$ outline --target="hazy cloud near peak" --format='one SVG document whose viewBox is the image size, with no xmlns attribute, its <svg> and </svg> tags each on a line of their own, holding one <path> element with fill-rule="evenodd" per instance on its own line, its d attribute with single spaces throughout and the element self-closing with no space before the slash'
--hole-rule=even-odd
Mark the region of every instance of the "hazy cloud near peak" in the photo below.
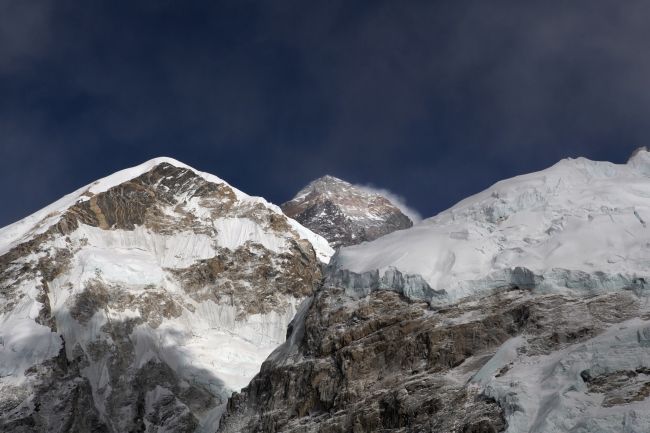
<svg viewBox="0 0 650 433">
<path fill-rule="evenodd" d="M 410 218 L 413 222 L 415 224 L 421 221 L 422 217 L 420 213 L 406 204 L 406 199 L 403 197 L 384 188 L 379 188 L 372 185 L 355 185 L 355 187 L 367 192 L 377 194 L 387 199 L 403 212 L 403 214 Z"/>
</svg>

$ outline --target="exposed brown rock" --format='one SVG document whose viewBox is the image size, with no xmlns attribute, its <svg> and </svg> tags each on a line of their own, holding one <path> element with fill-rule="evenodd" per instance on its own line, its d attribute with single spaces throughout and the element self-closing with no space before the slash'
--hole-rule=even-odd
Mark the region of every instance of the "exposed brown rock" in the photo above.
<svg viewBox="0 0 650 433">
<path fill-rule="evenodd" d="M 222 213 L 231 207 L 235 201 L 234 191 L 226 185 L 210 183 L 189 169 L 162 163 L 143 175 L 113 187 L 104 192 L 94 195 L 90 199 L 74 205 L 66 211 L 58 225 L 60 233 L 68 233 L 80 223 L 104 229 L 117 229 L 132 230 L 137 226 L 144 226 L 161 233 L 173 232 L 178 228 L 193 229 L 198 232 L 205 232 L 205 226 L 196 223 L 190 213 L 185 213 L 185 224 L 179 225 L 177 220 L 165 214 L 160 208 L 167 206 L 175 206 L 178 211 L 183 212 L 182 203 L 178 202 L 178 196 L 197 197 L 203 199 L 201 204 L 217 213 Z"/>
<path fill-rule="evenodd" d="M 135 294 L 115 285 L 108 285 L 98 279 L 89 281 L 83 291 L 69 300 L 71 316 L 79 322 L 85 325 L 97 311 L 109 308 L 116 311 L 124 311 L 128 309 L 138 309 L 144 322 L 155 328 L 159 326 L 163 319 L 177 317 L 182 314 L 182 305 L 171 296 L 168 292 L 152 287 L 145 291 Z"/>
<path fill-rule="evenodd" d="M 317 261 L 313 248 L 306 241 L 293 241 L 291 249 L 287 253 L 276 254 L 259 244 L 248 243 L 232 251 L 222 248 L 218 255 L 212 258 L 198 261 L 189 268 L 169 270 L 181 281 L 182 288 L 196 301 L 212 300 L 217 303 L 235 305 L 241 314 L 267 313 L 284 309 L 284 296 L 289 295 L 298 299 L 311 295 L 321 283 L 322 274 L 319 266 L 313 266 Z"/>
<path fill-rule="evenodd" d="M 512 302 L 498 314 L 484 316 L 481 320 L 450 326 L 441 326 L 441 317 L 431 311 L 426 303 L 410 301 L 393 292 L 378 291 L 359 301 L 350 301 L 340 289 L 326 288 L 317 294 L 305 321 L 298 358 L 291 358 L 282 363 L 266 362 L 261 372 L 242 393 L 233 397 L 220 431 L 300 432 L 315 431 L 341 432 L 408 431 L 473 431 L 481 425 L 491 426 L 498 431 L 504 426 L 501 410 L 494 402 L 472 393 L 444 378 L 444 373 L 474 356 L 489 353 L 525 326 L 525 305 Z M 463 407 L 463 422 L 452 415 L 450 400 Z"/>
<path fill-rule="evenodd" d="M 342 289 L 326 286 L 317 293 L 304 319 L 290 327 L 294 344 L 286 343 L 263 364 L 261 371 L 245 389 L 231 398 L 219 432 L 499 432 L 505 429 L 503 409 L 494 401 L 453 377 L 470 377 L 488 362 L 497 348 L 512 337 L 525 334 L 527 343 L 522 349 L 526 356 L 550 352 L 599 334 L 609 323 L 625 321 L 638 307 L 639 299 L 625 293 L 603 295 L 588 299 L 553 295 L 538 295 L 516 287 L 504 288 L 478 299 L 470 298 L 444 308 L 431 309 L 425 302 L 414 302 L 392 291 L 375 291 L 358 300 L 348 297 Z M 634 386 L 630 385 L 625 402 L 646 398 L 646 373 L 636 372 Z M 619 388 L 621 380 L 595 378 L 592 383 L 593 392 L 607 392 Z M 494 373 L 497 377 L 508 373 L 509 364 Z M 602 310 L 604 304 L 611 306 L 609 313 Z M 618 399 L 610 399 L 608 404 L 620 404 Z M 622 378 L 629 384 L 631 375 L 627 374 Z"/>
<path fill-rule="evenodd" d="M 581 373 L 582 378 L 588 386 L 589 392 L 605 394 L 602 405 L 608 407 L 630 403 L 636 401 L 642 401 L 650 396 L 650 369 L 641 367 L 634 370 L 630 370 L 620 371 L 592 376 L 590 371 L 586 370 Z"/>
</svg>

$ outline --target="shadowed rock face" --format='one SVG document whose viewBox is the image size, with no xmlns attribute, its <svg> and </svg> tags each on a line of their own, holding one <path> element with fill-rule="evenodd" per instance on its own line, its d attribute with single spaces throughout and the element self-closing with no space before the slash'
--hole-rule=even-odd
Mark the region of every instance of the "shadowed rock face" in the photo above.
<svg viewBox="0 0 650 433">
<path fill-rule="evenodd" d="M 585 370 L 581 372 L 581 376 L 587 385 L 590 392 L 604 395 L 602 406 L 608 407 L 626 404 L 637 401 L 643 401 L 650 396 L 650 369 L 644 367 L 640 367 L 632 370 L 625 370 L 602 374 L 592 377 L 590 370 Z"/>
<path fill-rule="evenodd" d="M 290 328 L 288 342 L 269 357 L 249 386 L 231 397 L 219 432 L 500 432 L 506 429 L 506 407 L 471 383 L 505 343 L 523 337 L 525 342 L 518 350 L 523 357 L 542 356 L 576 346 L 603 333 L 610 325 L 638 316 L 640 300 L 631 293 L 620 293 L 587 299 L 553 295 L 536 295 L 529 290 L 515 287 L 500 289 L 480 299 L 468 299 L 443 308 L 433 308 L 423 302 L 414 302 L 395 292 L 379 290 L 357 300 L 346 297 L 343 289 L 325 286 L 315 297 L 310 307 L 303 316 L 299 314 Z M 648 395 L 647 370 L 592 377 L 585 371 L 589 387 L 585 392 L 605 392 L 611 394 L 617 383 L 624 382 L 629 389 L 605 400 L 602 405 L 619 404 L 644 398 Z M 498 378 L 507 376 L 512 365 L 507 363 L 492 374 Z"/>
<path fill-rule="evenodd" d="M 271 349 L 281 343 L 295 306 L 321 285 L 321 265 L 310 242 L 301 238 L 286 217 L 259 199 L 245 198 L 226 184 L 212 182 L 188 168 L 163 162 L 134 178 L 95 194 L 88 190 L 75 203 L 62 210 L 55 223 L 0 255 L 0 322 L 32 327 L 18 339 L 12 337 L 13 329 L 0 328 L 0 432 L 195 432 L 204 419 L 214 419 L 234 388 L 231 370 L 250 378 Z"/>
<path fill-rule="evenodd" d="M 366 241 L 370 241 L 394 231 L 408 228 L 413 225 L 412 221 L 388 200 L 380 195 L 365 191 L 346 182 L 331 176 L 325 176 L 314 181 L 298 193 L 296 197 L 280 206 L 284 213 L 325 238 L 334 247 L 353 245 Z"/>
<path fill-rule="evenodd" d="M 34 366 L 25 373 L 36 384 L 32 397 L 32 406 L 24 407 L 24 400 L 30 398 L 30 391 L 22 387 L 8 387 L 3 390 L 4 394 L 0 408 L 0 423 L 1 431 L 22 433 L 54 431 L 53 426 L 59 427 L 60 431 L 80 433 L 90 432 L 105 433 L 109 431 L 93 404 L 92 389 L 88 381 L 82 377 L 79 371 L 80 365 L 79 360 L 69 361 L 63 349 L 59 355 L 39 365 Z"/>
</svg>

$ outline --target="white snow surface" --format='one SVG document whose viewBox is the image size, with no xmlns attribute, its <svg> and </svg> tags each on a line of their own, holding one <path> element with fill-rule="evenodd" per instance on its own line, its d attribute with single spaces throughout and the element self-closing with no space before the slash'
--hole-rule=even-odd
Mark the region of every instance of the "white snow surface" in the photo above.
<svg viewBox="0 0 650 433">
<path fill-rule="evenodd" d="M 596 375 L 650 369 L 650 321 L 635 318 L 615 325 L 596 337 L 549 354 L 530 357 L 517 351 L 524 342 L 524 337 L 518 336 L 504 343 L 490 361 L 472 377 L 470 383 L 478 388 L 485 394 L 496 399 L 505 410 L 508 427 L 505 433 L 557 433 L 564 432 L 587 433 L 606 433 L 617 432 L 636 433 L 647 432 L 650 425 L 650 398 L 609 407 L 603 405 L 603 393 L 589 392 L 580 372 L 587 370 Z M 510 366 L 506 373 L 499 375 L 495 374 L 505 366 Z"/>
<path fill-rule="evenodd" d="M 643 147 L 631 157 L 627 164 L 593 161 L 583 158 L 565 159 L 545 170 L 504 180 L 407 230 L 398 231 L 368 243 L 342 248 L 333 261 L 334 268 L 348 270 L 356 273 L 385 272 L 395 268 L 406 275 L 420 275 L 435 290 L 445 290 L 452 300 L 508 280 L 516 268 L 525 268 L 542 277 L 546 288 L 578 287 L 584 281 L 611 289 L 650 274 L 650 206 L 650 153 Z"/>
</svg>

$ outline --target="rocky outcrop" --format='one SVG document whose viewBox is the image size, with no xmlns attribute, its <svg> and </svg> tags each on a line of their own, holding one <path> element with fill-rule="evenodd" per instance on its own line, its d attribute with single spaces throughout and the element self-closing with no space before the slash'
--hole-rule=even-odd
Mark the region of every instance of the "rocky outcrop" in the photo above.
<svg viewBox="0 0 650 433">
<path fill-rule="evenodd" d="M 81 376 L 79 359 L 69 361 L 63 349 L 57 356 L 28 369 L 25 374 L 33 385 L 32 389 L 21 386 L 3 387 L 3 394 L 0 407 L 0 431 L 21 433 L 34 432 L 61 431 L 80 433 L 90 432 L 107 433 L 109 429 L 93 404 L 92 391 L 89 381 Z"/>
<path fill-rule="evenodd" d="M 650 369 L 642 367 L 631 370 L 618 371 L 602 374 L 592 377 L 589 370 L 585 370 L 581 372 L 581 376 L 587 385 L 589 392 L 605 395 L 602 404 L 605 407 L 627 404 L 637 401 L 642 401 L 650 397 Z"/>
<path fill-rule="evenodd" d="M 376 290 L 361 298 L 347 297 L 344 289 L 327 286 L 317 293 L 309 309 L 292 323 L 288 341 L 269 357 L 249 386 L 231 398 L 219 432 L 502 432 L 530 431 L 512 413 L 534 418 L 517 395 L 523 382 L 543 383 L 554 379 L 539 373 L 535 365 L 548 357 L 561 360 L 564 369 L 577 369 L 573 383 L 559 389 L 573 389 L 571 397 L 579 401 L 589 401 L 595 393 L 605 393 L 604 400 L 596 405 L 592 414 L 593 431 L 602 431 L 612 413 L 599 415 L 597 408 L 616 406 L 617 413 L 626 413 L 626 402 L 642 400 L 647 407 L 647 369 L 643 368 L 594 376 L 602 366 L 600 357 L 605 355 L 588 342 L 604 338 L 621 349 L 625 345 L 607 334 L 620 323 L 650 319 L 644 299 L 629 291 L 586 298 L 552 294 L 543 295 L 515 286 L 502 287 L 481 298 L 471 298 L 442 307 L 432 307 L 426 302 L 412 300 L 392 291 Z M 552 422 L 559 412 L 581 411 L 579 404 L 564 402 L 568 406 L 549 409 L 548 418 Z M 500 391 L 493 382 L 511 384 L 506 390 Z M 575 424 L 580 420 L 567 413 L 566 422 Z M 555 428 L 549 424 L 548 429 L 534 431 L 570 431 Z M 525 365 L 532 365 L 526 378 Z M 640 363 L 649 364 L 647 356 Z M 637 418 L 641 424 L 650 420 Z"/>
<path fill-rule="evenodd" d="M 325 176 L 312 182 L 304 188 L 290 201 L 284 203 L 281 207 L 285 214 L 298 221 L 306 227 L 326 238 L 333 247 L 353 245 L 372 240 L 397 230 L 401 230 L 412 226 L 413 222 L 397 207 L 387 199 L 379 194 L 368 191 L 332 176 Z"/>
<path fill-rule="evenodd" d="M 220 249 L 215 257 L 195 262 L 191 267 L 169 270 L 182 284 L 183 289 L 197 302 L 209 300 L 219 304 L 227 304 L 235 306 L 239 315 L 267 313 L 282 308 L 287 296 L 302 298 L 309 296 L 321 284 L 322 276 L 321 269 L 312 265 L 311 245 L 307 242 L 300 240 L 291 243 L 288 252 L 276 254 L 259 244 L 246 244 L 234 250 Z"/>
<path fill-rule="evenodd" d="M 455 313 L 434 314 L 426 303 L 411 301 L 394 292 L 376 291 L 359 300 L 348 299 L 342 290 L 330 287 L 317 294 L 303 323 L 295 326 L 305 328 L 292 331 L 302 333 L 295 348 L 281 348 L 283 355 L 274 354 L 247 388 L 232 398 L 220 431 L 365 432 L 388 431 L 501 431 L 504 425 L 503 412 L 499 405 L 447 377 L 448 373 L 473 357 L 474 368 L 497 347 L 524 327 L 529 313 L 525 305 L 511 303 L 504 314 L 487 314 L 478 321 L 442 327 L 443 321 Z M 454 416 L 455 407 L 465 407 L 462 417 Z"/>
</svg>

